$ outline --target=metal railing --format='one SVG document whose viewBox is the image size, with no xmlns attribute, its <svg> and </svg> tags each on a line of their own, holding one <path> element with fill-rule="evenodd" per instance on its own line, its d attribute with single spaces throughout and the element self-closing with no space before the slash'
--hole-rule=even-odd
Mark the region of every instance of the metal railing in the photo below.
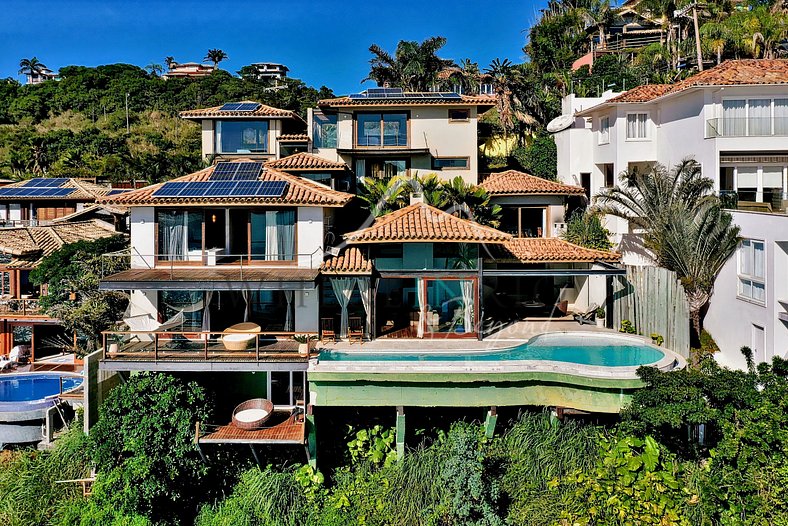
<svg viewBox="0 0 788 526">
<path fill-rule="evenodd" d="M 638 49 L 654 43 L 660 43 L 664 39 L 663 35 L 659 33 L 650 35 L 634 36 L 630 36 L 618 34 L 610 37 L 603 43 L 594 48 L 594 52 L 617 52 L 632 49 Z"/>
<path fill-rule="evenodd" d="M 706 138 L 727 137 L 756 137 L 779 136 L 788 136 L 788 117 L 768 117 L 758 118 L 754 117 L 746 118 L 708 118 L 706 125 Z"/>
<path fill-rule="evenodd" d="M 103 331 L 103 360 L 166 361 L 204 361 L 215 360 L 257 362 L 273 358 L 281 359 L 287 357 L 297 360 L 307 359 L 315 349 L 315 343 L 318 333 L 310 332 L 268 331 L 264 332 L 206 331 Z M 306 343 L 306 349 L 292 338 L 297 335 L 303 335 L 312 340 Z"/>
<path fill-rule="evenodd" d="M 721 190 L 719 193 L 720 200 L 723 208 L 731 210 L 782 214 L 786 213 L 788 200 L 782 199 L 782 194 L 771 199 L 755 200 L 754 191 L 739 192 L 734 190 Z"/>
<path fill-rule="evenodd" d="M 212 249 L 189 252 L 182 254 L 159 253 L 153 254 L 141 254 L 134 248 L 102 255 L 102 277 L 122 269 L 128 268 L 167 269 L 172 273 L 175 269 L 207 267 L 211 268 L 218 267 L 239 269 L 241 279 L 245 270 L 279 264 L 290 268 L 311 269 L 318 269 L 323 261 L 323 247 L 319 246 L 310 253 L 296 253 L 286 254 L 282 256 L 276 255 L 241 253 L 237 254 L 226 254 L 222 251 Z M 128 266 L 119 265 L 118 260 L 128 259 Z"/>
<path fill-rule="evenodd" d="M 51 224 L 54 222 L 51 220 L 47 220 L 29 219 L 25 220 L 17 219 L 0 219 L 0 228 L 16 228 L 23 227 L 46 226 Z"/>
<path fill-rule="evenodd" d="M 387 134 L 383 135 L 372 135 L 356 137 L 356 147 L 408 147 L 408 138 L 406 134 L 400 134 L 392 135 Z"/>
<path fill-rule="evenodd" d="M 0 315 L 6 315 L 10 314 L 17 315 L 37 315 L 42 314 L 43 311 L 40 304 L 40 299 L 21 299 L 12 298 L 8 299 L 0 299 Z"/>
</svg>

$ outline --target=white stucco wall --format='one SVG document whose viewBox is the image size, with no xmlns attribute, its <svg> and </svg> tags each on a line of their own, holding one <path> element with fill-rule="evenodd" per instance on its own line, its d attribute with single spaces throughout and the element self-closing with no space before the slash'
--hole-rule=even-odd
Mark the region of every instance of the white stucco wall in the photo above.
<svg viewBox="0 0 788 526">
<path fill-rule="evenodd" d="M 132 207 L 130 211 L 130 217 L 131 227 L 130 231 L 131 237 L 131 268 L 153 268 L 156 250 L 155 241 L 156 237 L 155 232 L 155 220 L 154 207 Z"/>
<path fill-rule="evenodd" d="M 763 305 L 738 296 L 738 258 L 735 254 L 725 265 L 717 278 L 704 325 L 720 347 L 721 353 L 715 357 L 722 364 L 733 367 L 743 368 L 746 362 L 740 352 L 742 346 L 753 347 L 753 325 L 763 328 L 765 339 L 763 359 L 770 361 L 773 356 L 788 357 L 788 324 L 778 319 L 778 314 L 788 312 L 788 216 L 750 212 L 733 212 L 734 222 L 741 227 L 741 237 L 764 241 L 766 273 L 766 299 Z"/>
<path fill-rule="evenodd" d="M 319 288 L 308 291 L 296 291 L 294 299 L 294 322 L 296 332 L 317 332 L 319 321 Z"/>
<path fill-rule="evenodd" d="M 298 263 L 299 267 L 316 268 L 320 265 L 323 259 L 323 237 L 324 233 L 323 224 L 323 209 L 318 207 L 299 207 L 297 213 L 297 243 Z"/>
</svg>

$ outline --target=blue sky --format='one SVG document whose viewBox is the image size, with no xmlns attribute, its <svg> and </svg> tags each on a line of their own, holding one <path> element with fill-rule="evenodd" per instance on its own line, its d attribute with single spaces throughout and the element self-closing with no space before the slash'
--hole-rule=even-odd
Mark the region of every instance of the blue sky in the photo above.
<svg viewBox="0 0 788 526">
<path fill-rule="evenodd" d="M 124 1 L 116 0 L 0 0 L 0 77 L 17 76 L 19 59 L 35 56 L 54 71 L 65 65 L 94 65 L 122 62 L 144 66 L 152 62 L 162 63 L 165 56 L 170 55 L 180 62 L 201 61 L 208 48 L 221 48 L 231 57 L 219 67 L 234 72 L 247 63 L 266 61 L 284 63 L 291 69 L 291 75 L 317 87 L 324 83 L 338 94 L 363 90 L 360 81 L 368 74 L 369 44 L 376 43 L 391 51 L 400 39 L 419 40 L 434 35 L 443 35 L 449 40 L 441 56 L 457 60 L 470 57 L 484 67 L 494 58 L 507 58 L 515 62 L 523 61 L 524 31 L 533 23 L 546 0 L 428 1 L 392 0 L 347 1 L 273 0 L 244 1 L 150 0 Z"/>
</svg>

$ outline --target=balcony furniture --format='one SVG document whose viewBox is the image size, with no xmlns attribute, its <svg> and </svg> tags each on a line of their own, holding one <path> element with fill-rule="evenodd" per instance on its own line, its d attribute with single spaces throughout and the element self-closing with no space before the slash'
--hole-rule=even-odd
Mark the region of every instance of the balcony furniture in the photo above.
<svg viewBox="0 0 788 526">
<path fill-rule="evenodd" d="M 192 249 L 187 252 L 187 261 L 192 262 L 201 262 L 202 260 L 202 250 L 200 249 Z"/>
<path fill-rule="evenodd" d="M 259 398 L 246 401 L 240 404 L 233 410 L 232 417 L 232 422 L 234 426 L 242 430 L 251 431 L 261 429 L 273 412 L 274 406 L 270 400 Z"/>
<path fill-rule="evenodd" d="M 757 212 L 772 213 L 773 211 L 771 203 L 758 202 L 752 201 L 746 201 L 738 200 L 738 209 L 743 210 Z"/>
<path fill-rule="evenodd" d="M 334 330 L 333 319 L 331 318 L 321 318 L 321 333 L 320 338 L 322 342 L 328 341 L 329 339 L 336 344 L 336 334 Z"/>
<path fill-rule="evenodd" d="M 206 257 L 205 265 L 209 266 L 216 266 L 217 262 L 217 257 L 224 254 L 224 248 L 212 248 L 210 249 L 206 249 L 205 253 Z"/>
<path fill-rule="evenodd" d="M 136 338 L 139 341 L 153 341 L 155 332 L 162 332 L 182 326 L 185 320 L 183 311 L 178 311 L 176 315 L 163 323 L 158 322 L 151 314 L 146 314 L 126 317 L 123 320 L 132 332 L 148 333 L 150 334 L 135 334 L 131 335 L 130 339 Z"/>
<path fill-rule="evenodd" d="M 235 324 L 225 329 L 224 333 L 257 333 L 261 331 L 261 327 L 257 324 L 252 322 L 243 322 L 241 323 Z"/>
<path fill-rule="evenodd" d="M 230 351 L 243 351 L 247 350 L 249 346 L 257 337 L 256 333 L 237 332 L 239 333 L 224 334 L 221 339 L 225 348 Z"/>
<path fill-rule="evenodd" d="M 559 312 L 561 316 L 566 316 L 568 312 L 568 300 L 564 300 L 557 302 L 554 307 L 554 310 Z"/>
<path fill-rule="evenodd" d="M 351 317 L 348 321 L 348 339 L 351 344 L 355 341 L 359 343 L 363 343 L 363 329 L 364 327 L 362 319 L 359 317 Z"/>
<path fill-rule="evenodd" d="M 586 312 L 582 313 L 574 314 L 573 319 L 582 325 L 588 324 L 595 325 L 595 313 L 598 306 L 595 304 L 591 304 L 588 308 Z"/>
</svg>

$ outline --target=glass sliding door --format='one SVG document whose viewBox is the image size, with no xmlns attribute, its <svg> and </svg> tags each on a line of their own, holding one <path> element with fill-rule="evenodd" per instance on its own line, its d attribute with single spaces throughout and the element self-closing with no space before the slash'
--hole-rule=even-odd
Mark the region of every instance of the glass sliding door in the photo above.
<svg viewBox="0 0 788 526">
<path fill-rule="evenodd" d="M 766 136 L 771 135 L 771 99 L 749 99 L 748 136 Z"/>
<path fill-rule="evenodd" d="M 425 336 L 452 335 L 472 335 L 476 333 L 476 323 L 477 281 L 473 279 L 425 279 L 426 295 Z"/>
<path fill-rule="evenodd" d="M 250 217 L 251 232 L 250 249 L 250 259 L 254 261 L 291 261 L 295 259 L 295 229 L 296 215 L 294 210 L 274 210 L 261 212 L 251 212 Z"/>
<path fill-rule="evenodd" d="M 202 261 L 203 237 L 203 211 L 168 210 L 158 212 L 158 259 L 166 261 L 191 261 L 198 262 Z"/>
</svg>

